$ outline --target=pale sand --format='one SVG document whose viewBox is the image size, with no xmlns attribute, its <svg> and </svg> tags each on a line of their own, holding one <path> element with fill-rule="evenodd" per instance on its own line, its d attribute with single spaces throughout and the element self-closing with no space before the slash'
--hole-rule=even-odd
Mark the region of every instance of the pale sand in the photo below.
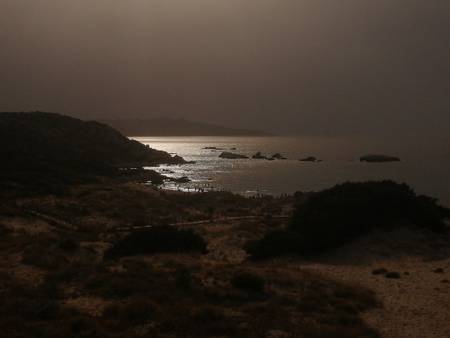
<svg viewBox="0 0 450 338">
<path fill-rule="evenodd" d="M 378 308 L 364 313 L 363 318 L 369 325 L 377 329 L 382 337 L 391 338 L 450 338 L 450 283 L 441 282 L 450 279 L 450 238 L 424 231 L 400 229 L 391 232 L 373 233 L 333 252 L 313 260 L 303 260 L 297 257 L 279 258 L 263 264 L 290 268 L 294 271 L 309 270 L 335 280 L 368 288 L 374 291 L 382 305 Z M 237 224 L 217 224 L 208 226 L 208 230 L 205 234 L 208 238 L 210 252 L 204 260 L 221 261 L 237 264 L 246 259 L 246 253 L 241 249 L 247 239 L 236 231 L 241 227 Z M 400 273 L 400 279 L 389 279 L 382 275 L 373 275 L 372 270 L 385 267 L 388 271 Z M 434 269 L 443 268 L 445 273 L 435 273 Z"/>
<path fill-rule="evenodd" d="M 382 337 L 391 338 L 401 338 L 406 337 L 423 338 L 450 337 L 450 283 L 442 281 L 450 279 L 450 240 L 427 233 L 422 233 L 401 229 L 391 233 L 375 234 L 359 240 L 352 244 L 340 249 L 331 257 L 327 257 L 311 262 L 300 262 L 303 268 L 314 271 L 336 280 L 352 283 L 372 289 L 382 303 L 382 307 L 368 312 L 363 315 L 363 319 L 370 325 L 380 331 Z M 382 275 L 373 275 L 372 270 L 382 268 L 400 273 L 400 279 L 389 279 Z M 434 273 L 437 268 L 443 268 L 445 273 Z"/>
</svg>

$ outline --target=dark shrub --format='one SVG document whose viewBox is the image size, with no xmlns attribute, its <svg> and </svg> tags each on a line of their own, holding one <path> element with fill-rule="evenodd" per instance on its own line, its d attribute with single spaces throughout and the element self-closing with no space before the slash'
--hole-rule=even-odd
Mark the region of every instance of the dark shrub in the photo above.
<svg viewBox="0 0 450 338">
<path fill-rule="evenodd" d="M 68 238 L 60 241 L 59 246 L 60 249 L 67 252 L 73 252 L 77 250 L 80 244 L 72 239 Z"/>
<path fill-rule="evenodd" d="M 175 276 L 175 281 L 177 286 L 181 289 L 186 290 L 190 290 L 192 287 L 192 275 L 190 271 L 186 268 L 181 268 L 176 271 Z"/>
<path fill-rule="evenodd" d="M 25 264 L 35 266 L 40 268 L 49 269 L 57 269 L 67 264 L 67 260 L 61 253 L 61 252 L 45 242 L 36 241 L 24 250 L 22 257 L 22 262 Z"/>
<path fill-rule="evenodd" d="M 446 209 L 437 205 L 436 200 L 425 196 L 417 196 L 412 189 L 405 184 L 399 184 L 392 181 L 368 182 L 355 183 L 347 182 L 311 195 L 297 206 L 288 231 L 279 231 L 267 234 L 261 241 L 247 245 L 247 251 L 255 258 L 264 258 L 289 253 L 315 253 L 334 248 L 347 242 L 374 229 L 389 230 L 402 225 L 421 227 L 434 231 L 444 231 L 445 225 Z"/>
<path fill-rule="evenodd" d="M 239 333 L 239 329 L 235 320 L 227 316 L 222 308 L 215 306 L 193 304 L 186 308 L 186 307 L 175 306 L 162 323 L 161 328 L 163 332 L 171 333 L 167 336 L 174 337 L 243 337 L 245 336 Z"/>
<path fill-rule="evenodd" d="M 136 299 L 131 301 L 127 303 L 114 303 L 106 307 L 103 313 L 103 317 L 107 320 L 113 323 L 114 326 L 122 328 L 126 328 L 137 325 L 142 324 L 154 317 L 156 309 L 155 305 L 152 303 L 144 300 L 140 300 Z"/>
<path fill-rule="evenodd" d="M 11 233 L 11 230 L 7 228 L 7 227 L 2 224 L 0 224 L 0 237 L 2 237 L 7 235 Z"/>
<path fill-rule="evenodd" d="M 59 306 L 57 302 L 53 300 L 49 300 L 44 298 L 35 298 L 29 299 L 20 298 L 16 299 L 17 305 L 16 313 L 22 317 L 22 318 L 34 320 L 38 319 L 43 320 L 48 320 L 56 318 L 58 316 Z"/>
<path fill-rule="evenodd" d="M 171 252 L 175 253 L 188 252 L 196 252 L 205 253 L 207 245 L 203 238 L 195 233 L 191 230 L 180 230 L 170 226 L 159 226 L 148 229 L 133 232 L 117 243 L 106 253 L 105 257 L 110 258 L 125 256 L 140 255 Z"/>
<path fill-rule="evenodd" d="M 379 269 L 374 269 L 372 272 L 373 275 L 384 275 L 389 272 L 388 271 L 388 270 L 384 268 L 377 268 Z"/>
<path fill-rule="evenodd" d="M 223 336 L 228 336 L 235 337 L 238 330 L 237 329 L 235 323 L 231 320 L 224 314 L 223 309 L 218 308 L 209 306 L 206 306 L 192 312 L 190 319 L 192 323 L 191 325 L 195 325 L 196 329 L 192 330 L 200 336 L 206 337 Z"/>
<path fill-rule="evenodd" d="M 334 247 L 376 228 L 383 229 L 391 229 L 401 224 L 414 225 L 428 228 L 435 231 L 443 229 L 444 225 L 440 208 L 433 199 L 417 195 L 405 184 L 398 184 L 392 181 L 383 181 L 379 182 L 345 183 L 314 194 L 307 200 L 298 206 L 293 217 L 291 228 L 313 242 L 317 250 L 321 250 Z"/>
<path fill-rule="evenodd" d="M 303 237 L 296 232 L 282 230 L 278 230 L 267 233 L 261 240 L 250 242 L 246 245 L 246 251 L 250 254 L 252 259 L 263 259 L 275 256 L 292 253 L 301 253 L 304 249 L 304 245 Z"/>
<path fill-rule="evenodd" d="M 92 271 L 94 271 L 94 267 L 88 263 L 74 262 L 68 262 L 64 266 L 52 271 L 50 271 L 46 278 L 47 282 L 50 282 L 54 284 L 58 284 L 76 281 L 83 280 L 91 275 Z"/>
<path fill-rule="evenodd" d="M 90 278 L 88 278 L 85 284 L 85 288 L 90 291 L 105 298 L 124 298 L 153 291 L 152 290 L 151 276 L 137 275 L 127 272 L 125 273 L 109 273 L 98 274 Z"/>
<path fill-rule="evenodd" d="M 397 272 L 389 272 L 385 274 L 385 277 L 391 279 L 399 279 L 401 277 L 399 273 Z"/>
<path fill-rule="evenodd" d="M 258 275 L 250 272 L 240 272 L 233 277 L 231 282 L 234 287 L 240 289 L 248 291 L 256 292 L 261 293 L 264 291 L 264 287 L 265 283 L 264 279 Z"/>
</svg>

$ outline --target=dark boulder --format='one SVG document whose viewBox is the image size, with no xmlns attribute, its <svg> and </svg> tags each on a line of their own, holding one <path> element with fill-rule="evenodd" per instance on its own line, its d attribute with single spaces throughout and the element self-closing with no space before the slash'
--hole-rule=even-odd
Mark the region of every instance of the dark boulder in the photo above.
<svg viewBox="0 0 450 338">
<path fill-rule="evenodd" d="M 251 157 L 254 159 L 267 159 L 267 157 L 261 154 L 263 153 L 260 152 L 258 152 Z"/>
<path fill-rule="evenodd" d="M 279 153 L 277 153 L 273 155 L 272 156 L 273 159 L 285 160 L 288 159 Z"/>
<path fill-rule="evenodd" d="M 313 156 L 308 156 L 310 157 L 306 157 L 299 160 L 299 161 L 306 162 L 318 162 L 317 158 Z"/>
<path fill-rule="evenodd" d="M 364 155 L 366 156 L 361 156 L 360 159 L 361 162 L 375 163 L 392 162 L 397 162 L 401 160 L 397 157 L 385 155 Z"/>
<path fill-rule="evenodd" d="M 192 181 L 187 177 L 185 176 L 182 177 L 178 178 L 175 178 L 171 180 L 177 183 L 188 183 Z"/>
<path fill-rule="evenodd" d="M 248 156 L 240 154 L 233 153 L 229 152 L 222 152 L 219 156 L 220 158 L 229 159 L 247 159 L 248 157 Z"/>
<path fill-rule="evenodd" d="M 223 148 L 219 148 L 214 146 L 208 146 L 201 149 L 208 150 L 224 150 Z"/>
</svg>

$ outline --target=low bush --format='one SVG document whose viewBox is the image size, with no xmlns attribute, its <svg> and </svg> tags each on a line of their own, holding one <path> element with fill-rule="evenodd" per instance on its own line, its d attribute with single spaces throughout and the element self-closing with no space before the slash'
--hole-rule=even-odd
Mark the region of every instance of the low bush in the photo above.
<svg viewBox="0 0 450 338">
<path fill-rule="evenodd" d="M 388 270 L 384 268 L 377 268 L 379 269 L 374 269 L 372 272 L 373 275 L 384 275 L 388 273 Z"/>
<path fill-rule="evenodd" d="M 385 277 L 391 279 L 397 279 L 401 278 L 400 274 L 397 272 L 389 272 L 385 274 Z"/>
<path fill-rule="evenodd" d="M 68 262 L 66 258 L 59 250 L 45 241 L 41 242 L 37 241 L 33 243 L 24 250 L 22 257 L 22 262 L 25 264 L 51 270 L 57 269 L 67 264 Z"/>
<path fill-rule="evenodd" d="M 22 338 L 29 337 L 44 338 L 76 337 L 85 338 L 89 337 L 108 338 L 95 330 L 96 326 L 94 320 L 90 317 L 82 315 L 75 310 L 61 305 L 60 301 L 47 292 L 46 280 L 43 285 L 29 285 L 6 274 L 0 274 L 0 301 L 2 305 L 0 308 L 0 337 Z M 83 321 L 84 325 L 71 325 Z"/>
<path fill-rule="evenodd" d="M 170 309 L 170 312 L 161 324 L 158 330 L 161 336 L 180 337 L 248 337 L 248 335 L 243 335 L 240 331 L 237 321 L 233 317 L 229 317 L 224 313 L 224 309 L 216 306 L 206 305 L 201 305 L 196 303 L 183 306 L 178 305 Z"/>
<path fill-rule="evenodd" d="M 159 226 L 148 229 L 132 232 L 123 239 L 118 242 L 104 254 L 106 258 L 115 258 L 125 256 L 141 255 L 161 253 L 178 253 L 193 252 L 206 253 L 207 244 L 202 237 L 191 230 L 180 230 L 170 226 Z"/>
<path fill-rule="evenodd" d="M 355 183 L 347 182 L 314 194 L 304 203 L 298 206 L 292 220 L 291 228 L 306 237 L 313 240 L 318 249 L 333 247 L 374 229 L 391 229 L 401 225 L 413 225 L 430 229 L 434 231 L 438 231 L 444 228 L 443 216 L 440 208 L 434 199 L 423 196 L 417 196 L 411 188 L 405 184 L 399 184 L 392 181 L 383 181 L 379 182 L 365 182 Z"/>
<path fill-rule="evenodd" d="M 438 205 L 435 199 L 425 196 L 418 196 L 407 184 L 399 184 L 392 181 L 347 182 L 311 195 L 297 206 L 293 216 L 288 230 L 269 233 L 261 240 L 247 246 L 248 253 L 254 258 L 265 258 L 288 253 L 315 253 L 335 248 L 375 229 L 390 230 L 400 226 L 414 226 L 437 232 L 445 230 L 445 220 L 448 210 Z"/>
<path fill-rule="evenodd" d="M 153 285 L 150 273 L 149 275 L 141 274 L 136 276 L 128 271 L 124 273 L 99 273 L 87 279 L 84 285 L 85 289 L 94 294 L 106 298 L 111 298 L 113 299 L 130 297 L 141 294 L 149 293 L 153 291 L 152 289 Z M 161 290 L 157 291 L 161 293 Z"/>
<path fill-rule="evenodd" d="M 245 249 L 252 259 L 263 259 L 285 254 L 294 253 L 302 253 L 305 247 L 303 237 L 296 232 L 284 230 L 277 230 L 266 233 L 261 240 L 248 242 Z"/>
<path fill-rule="evenodd" d="M 79 243 L 74 240 L 70 238 L 65 238 L 67 239 L 64 239 L 59 242 L 59 248 L 64 251 L 68 252 L 72 252 L 76 251 L 79 247 Z"/>
<path fill-rule="evenodd" d="M 186 290 L 191 290 L 193 281 L 191 271 L 185 268 L 179 268 L 175 273 L 175 281 L 177 286 L 181 289 Z"/>
<path fill-rule="evenodd" d="M 135 325 L 139 325 L 144 323 L 150 320 L 154 317 L 156 310 L 156 306 L 152 303 L 148 301 L 144 300 L 135 299 L 126 303 L 113 303 L 105 308 L 103 314 L 103 318 L 118 328 L 127 328 Z"/>
<path fill-rule="evenodd" d="M 5 236 L 11 233 L 11 230 L 7 228 L 7 227 L 2 224 L 0 224 L 0 238 Z"/>
<path fill-rule="evenodd" d="M 256 274 L 249 272 L 240 272 L 235 274 L 231 281 L 232 285 L 236 288 L 248 291 L 256 292 L 260 293 L 264 292 L 265 282 L 263 278 Z"/>
</svg>

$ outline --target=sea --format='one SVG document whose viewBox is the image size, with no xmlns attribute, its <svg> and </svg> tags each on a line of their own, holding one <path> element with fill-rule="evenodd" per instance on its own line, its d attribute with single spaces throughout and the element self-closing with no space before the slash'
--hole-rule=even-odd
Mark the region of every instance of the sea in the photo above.
<svg viewBox="0 0 450 338">
<path fill-rule="evenodd" d="M 426 140 L 413 142 L 409 140 L 391 142 L 386 140 L 362 138 L 287 137 L 132 137 L 136 140 L 152 148 L 176 154 L 193 163 L 182 165 L 162 165 L 158 167 L 148 167 L 164 175 L 175 178 L 186 177 L 191 180 L 187 183 L 166 182 L 162 188 L 171 190 L 192 191 L 225 190 L 249 196 L 261 194 L 278 195 L 321 190 L 346 181 L 384 180 L 389 179 L 410 185 L 418 194 L 424 194 L 437 198 L 441 204 L 450 207 L 450 142 L 446 140 L 431 143 Z M 381 154 L 399 157 L 401 162 L 373 163 L 360 162 L 359 157 L 370 154 Z M 257 152 L 270 156 L 278 152 L 288 159 L 271 161 L 251 158 Z M 218 156 L 224 151 L 246 155 L 250 159 L 223 159 Z M 304 162 L 298 160 L 312 155 L 319 160 L 315 162 Z"/>
</svg>

